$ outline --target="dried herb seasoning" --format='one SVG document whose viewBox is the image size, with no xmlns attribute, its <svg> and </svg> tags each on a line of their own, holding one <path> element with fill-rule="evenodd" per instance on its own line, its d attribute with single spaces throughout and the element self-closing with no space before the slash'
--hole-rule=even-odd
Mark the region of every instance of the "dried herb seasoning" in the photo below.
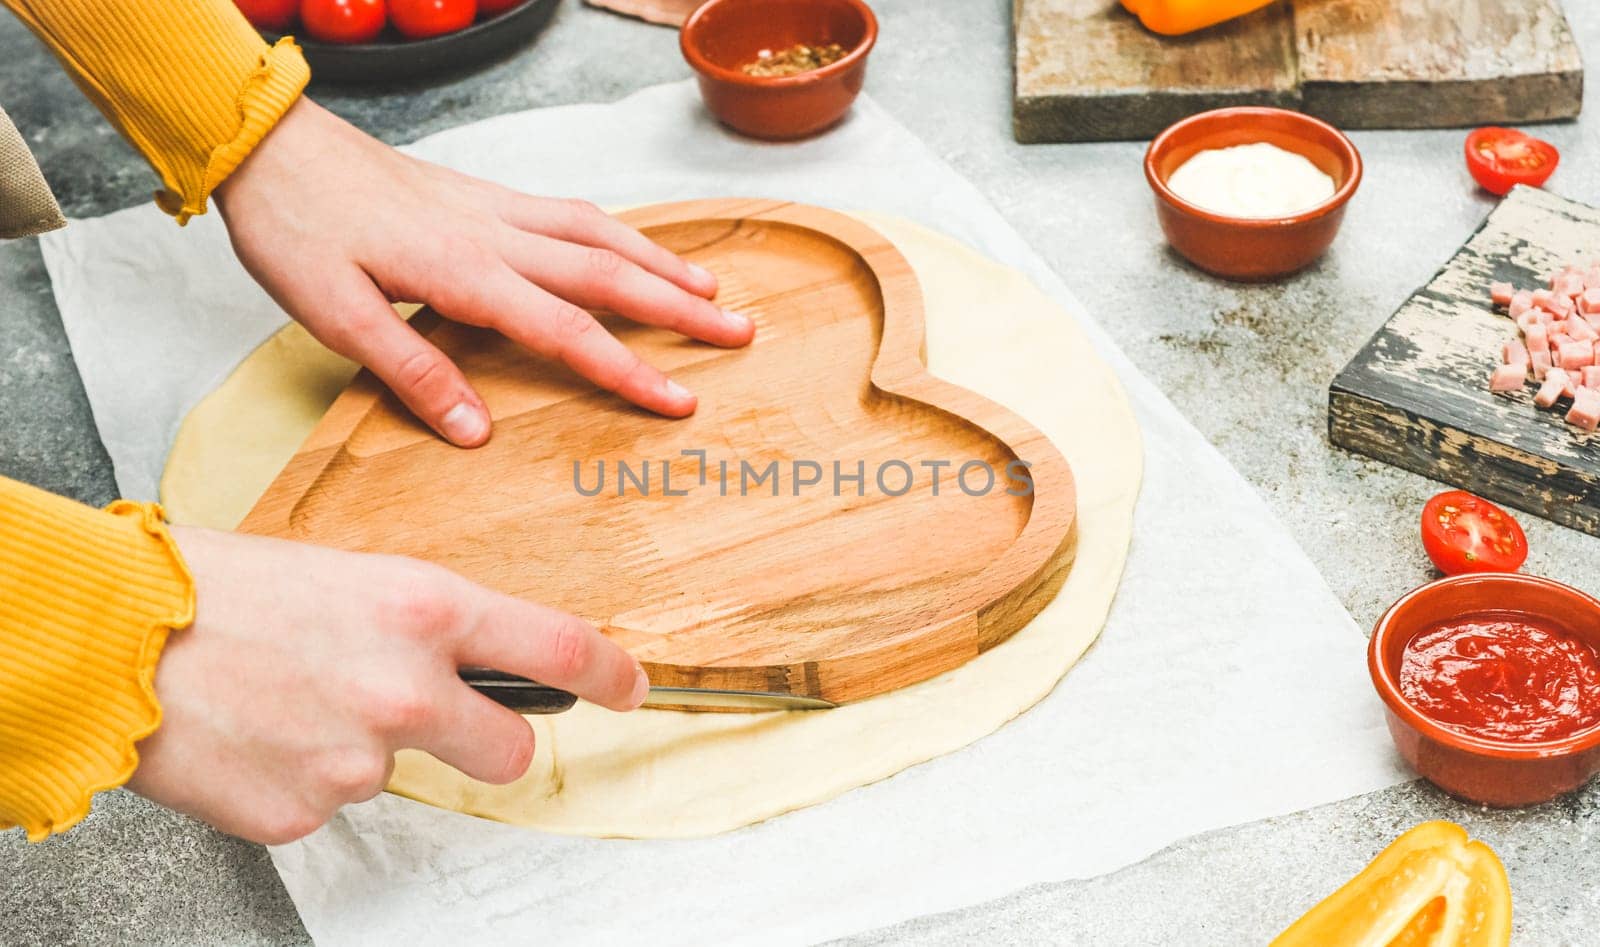
<svg viewBox="0 0 1600 947">
<path fill-rule="evenodd" d="M 843 58 L 848 51 L 838 44 L 832 43 L 823 45 L 796 44 L 780 51 L 761 50 L 756 60 L 742 66 L 744 73 L 752 76 L 767 77 L 790 76 L 825 67 Z"/>
</svg>

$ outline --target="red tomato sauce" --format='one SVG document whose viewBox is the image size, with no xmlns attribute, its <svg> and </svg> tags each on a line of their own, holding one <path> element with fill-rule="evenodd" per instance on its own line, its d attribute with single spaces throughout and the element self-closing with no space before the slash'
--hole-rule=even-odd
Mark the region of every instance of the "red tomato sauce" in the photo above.
<svg viewBox="0 0 1600 947">
<path fill-rule="evenodd" d="M 1558 625 L 1520 616 L 1501 613 L 1470 616 L 1438 625 L 1413 637 L 1403 652 L 1399 686 L 1405 699 L 1422 714 L 1450 729 L 1468 735 L 1514 742 L 1538 742 L 1562 738 L 1600 724 L 1600 651 Z"/>
</svg>

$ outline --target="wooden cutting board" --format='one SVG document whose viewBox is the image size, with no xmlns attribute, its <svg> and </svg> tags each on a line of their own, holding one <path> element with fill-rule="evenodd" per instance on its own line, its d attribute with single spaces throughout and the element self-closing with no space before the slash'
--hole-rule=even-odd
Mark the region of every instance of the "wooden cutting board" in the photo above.
<svg viewBox="0 0 1600 947">
<path fill-rule="evenodd" d="M 1068 464 L 1038 429 L 991 401 L 928 375 L 922 355 L 923 311 L 917 279 L 897 249 L 867 225 L 819 208 L 757 200 L 713 200 L 650 207 L 622 215 L 630 224 L 719 276 L 721 304 L 753 316 L 759 329 L 750 348 L 726 351 L 622 320 L 603 320 L 625 343 L 698 394 L 700 407 L 692 418 L 671 421 L 643 412 L 490 333 L 420 314 L 412 322 L 458 362 L 484 397 L 497 426 L 491 443 L 470 452 L 449 447 L 414 419 L 365 372 L 339 398 L 241 526 L 245 531 L 432 560 L 502 592 L 563 608 L 591 620 L 642 660 L 655 684 L 776 691 L 848 702 L 899 688 L 954 668 L 1010 636 L 1042 608 L 1062 583 L 1074 549 L 1075 489 Z M 1032 496 L 1005 474 L 1018 459 L 1031 464 Z M 961 490 L 956 471 L 973 461 L 997 472 L 992 489 L 974 466 Z"/>
<path fill-rule="evenodd" d="M 1019 142 L 1149 139 L 1177 119 L 1201 110 L 1232 105 L 1268 105 L 1301 109 L 1344 129 L 1441 127 L 1523 123 L 1575 117 L 1582 106 L 1582 68 L 1579 50 L 1558 0 L 1281 0 L 1248 16 L 1182 37 L 1162 37 L 1148 31 L 1115 0 L 1013 0 L 1015 48 L 1014 135 Z"/>
<path fill-rule="evenodd" d="M 1546 285 L 1549 274 L 1568 264 L 1600 257 L 1600 210 L 1532 188 L 1518 187 L 1491 213 L 1482 226 L 1425 287 L 1410 297 L 1335 379 L 1329 392 L 1330 436 L 1334 443 L 1594 535 L 1600 535 L 1600 436 L 1583 434 L 1565 423 L 1562 413 L 1534 408 L 1531 390 L 1508 396 L 1490 393 L 1486 384 L 1502 343 L 1518 334 L 1509 319 L 1489 306 L 1487 286 L 1493 280 L 1507 280 L 1522 288 Z"/>
</svg>

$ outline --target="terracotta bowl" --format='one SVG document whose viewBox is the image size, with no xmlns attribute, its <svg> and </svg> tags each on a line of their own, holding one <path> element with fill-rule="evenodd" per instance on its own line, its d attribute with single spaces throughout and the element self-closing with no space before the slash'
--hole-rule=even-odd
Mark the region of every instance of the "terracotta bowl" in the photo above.
<svg viewBox="0 0 1600 947">
<path fill-rule="evenodd" d="M 877 20 L 863 0 L 708 0 L 693 13 L 679 33 L 683 56 L 698 75 L 699 87 L 707 107 L 723 123 L 753 137 L 776 140 L 801 138 L 823 131 L 843 118 L 863 86 L 867 59 L 877 37 Z M 821 45 L 835 43 L 849 51 L 842 59 L 822 68 L 789 76 L 760 77 L 744 74 L 742 66 L 758 59 L 762 50 L 784 50 L 796 44 Z"/>
<path fill-rule="evenodd" d="M 1369 672 L 1386 707 L 1389 729 L 1400 754 L 1421 776 L 1454 796 L 1490 806 L 1511 807 L 1539 803 L 1578 788 L 1600 769 L 1600 727 L 1555 740 L 1535 743 L 1516 743 L 1471 736 L 1448 729 L 1422 714 L 1403 698 L 1399 685 L 1399 669 L 1404 649 L 1413 636 L 1446 621 L 1483 612 L 1513 612 L 1554 624 L 1600 648 L 1600 601 L 1561 583 L 1525 574 L 1486 574 L 1455 575 L 1418 588 L 1397 601 L 1378 622 L 1369 644 Z"/>
<path fill-rule="evenodd" d="M 1361 182 L 1363 167 L 1359 152 L 1346 136 L 1329 124 L 1298 112 L 1268 107 L 1230 107 L 1199 113 L 1171 125 L 1152 141 L 1143 162 L 1148 183 L 1155 192 L 1159 219 L 1171 247 L 1197 266 L 1217 276 L 1240 281 L 1264 281 L 1286 276 L 1309 265 L 1324 253 L 1341 227 L 1345 206 Z M 1291 216 L 1279 218 L 1243 218 L 1217 214 L 1182 200 L 1166 184 L 1171 174 L 1197 152 L 1263 141 L 1304 156 L 1335 181 L 1335 194 L 1325 202 Z"/>
</svg>

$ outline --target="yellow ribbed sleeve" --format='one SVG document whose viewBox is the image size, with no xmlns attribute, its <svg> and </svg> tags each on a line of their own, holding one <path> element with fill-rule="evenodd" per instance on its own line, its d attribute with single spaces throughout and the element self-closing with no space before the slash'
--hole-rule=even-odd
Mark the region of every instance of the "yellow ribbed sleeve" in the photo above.
<svg viewBox="0 0 1600 947">
<path fill-rule="evenodd" d="M 155 195 L 157 204 L 181 223 L 205 210 L 208 196 L 241 162 L 303 91 L 310 73 L 300 50 L 288 36 L 269 48 L 229 0 L 0 0 L 21 18 L 59 58 L 82 90 L 156 170 L 164 185 Z"/>
<path fill-rule="evenodd" d="M 87 814 L 92 793 L 124 784 L 138 764 L 135 743 L 155 730 L 162 716 L 153 689 L 154 669 L 169 631 L 187 627 L 194 618 L 194 584 L 156 505 L 118 501 L 103 512 L 0 477 L 0 830 L 20 825 L 34 842 L 74 825 Z"/>
</svg>

